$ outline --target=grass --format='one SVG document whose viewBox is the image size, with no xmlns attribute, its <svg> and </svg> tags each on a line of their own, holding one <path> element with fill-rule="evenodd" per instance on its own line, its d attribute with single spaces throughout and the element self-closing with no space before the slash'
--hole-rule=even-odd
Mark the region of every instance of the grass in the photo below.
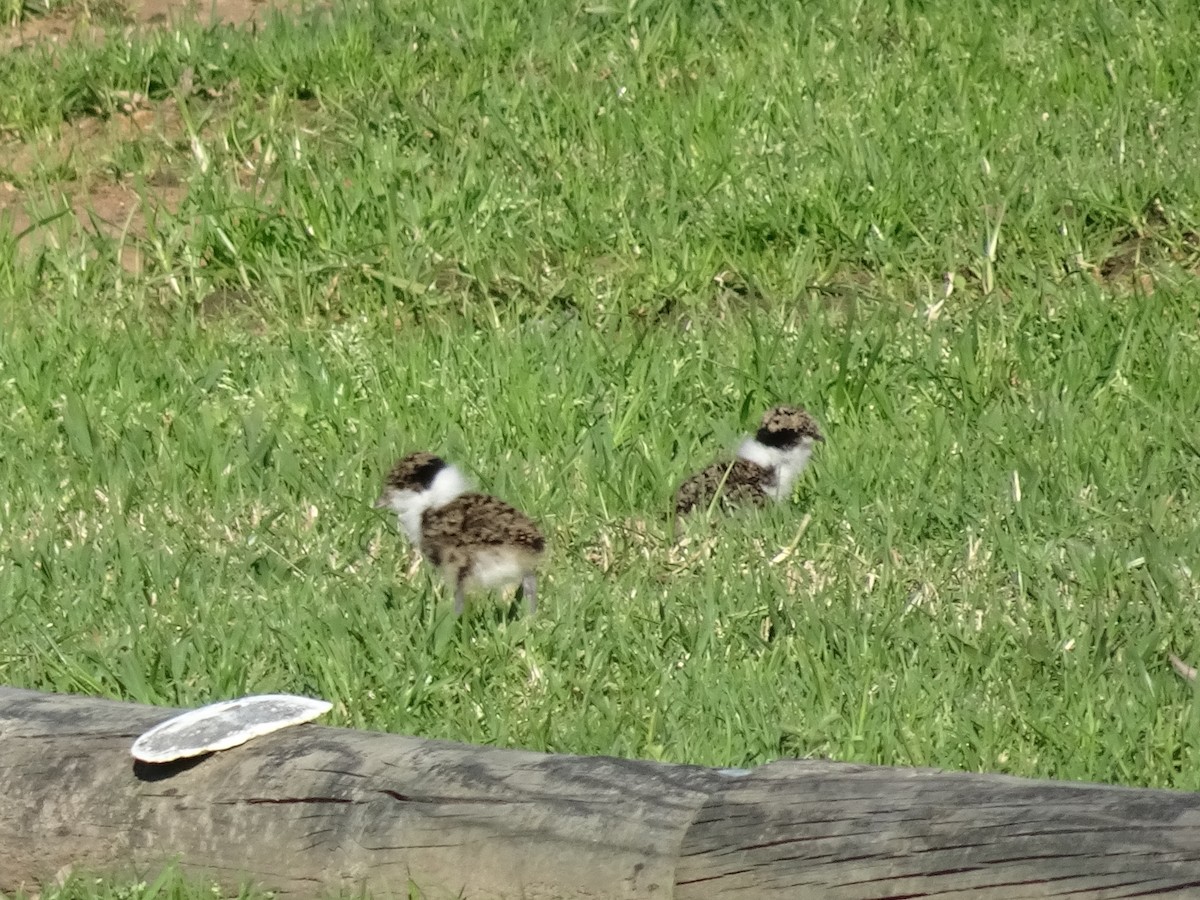
<svg viewBox="0 0 1200 900">
<path fill-rule="evenodd" d="M 595 327 L 541 318 L 492 330 L 436 321 L 397 330 L 388 312 L 266 334 L 112 315 L 121 301 L 110 297 L 98 322 L 61 311 L 7 337 L 11 481 L 6 486 L 5 681 L 180 706 L 252 691 L 299 690 L 335 699 L 339 723 L 502 745 L 746 765 L 784 754 L 1188 786 L 1195 712 L 1192 696 L 1162 664 L 1167 648 L 1193 649 L 1195 523 L 1188 499 L 1194 452 L 1188 409 L 1197 389 L 1196 301 L 1100 298 L 1093 290 L 1065 307 L 983 301 L 957 322 L 878 310 L 852 327 L 813 304 L 799 314 L 758 313 L 750 323 Z M 459 623 L 426 571 L 407 576 L 409 557 L 391 522 L 368 507 L 393 453 L 419 445 L 437 447 L 542 521 L 552 540 L 544 616 L 503 620 L 487 604 Z M 830 436 L 795 505 L 727 526 L 672 551 L 666 514 L 675 482 L 735 436 L 742 406 L 754 412 L 778 397 L 803 397 L 819 410 Z M 795 538 L 805 510 L 811 517 L 787 561 L 767 562 Z"/>
<path fill-rule="evenodd" d="M 203 900 L 216 900 L 223 897 L 231 897 L 237 900 L 265 900 L 272 895 L 264 891 L 246 888 L 230 895 L 215 885 L 203 885 L 182 875 L 177 867 L 169 866 L 149 881 L 118 883 L 71 873 L 64 869 L 60 876 L 39 895 L 41 900 Z M 31 895 L 19 893 L 13 896 L 23 899 Z"/>
<path fill-rule="evenodd" d="M 119 118 L 131 92 L 179 113 L 177 134 L 133 136 L 99 152 L 0 169 L 57 237 L 32 249 L 0 229 L 0 497 L 0 683 L 190 706 L 249 692 L 298 691 L 333 700 L 332 723 L 505 746 L 734 766 L 792 755 L 1199 789 L 1197 695 L 1166 666 L 1166 652 L 1200 659 L 1195 399 L 1200 393 L 1199 291 L 1195 275 L 1197 28 L 1191 6 L 1170 0 L 1132 10 L 1081 0 L 1034 12 L 1017 3 L 873 12 L 848 3 L 616 6 L 350 3 L 270 22 L 261 32 L 192 25 L 44 51 L 32 46 L 0 57 L 0 125 L 21 147 L 49 147 L 81 117 Z M 370 503 L 393 456 L 416 447 L 436 448 L 544 524 L 551 546 L 538 617 L 528 620 L 483 597 L 457 622 L 444 592 Z M 790 504 L 670 543 L 670 492 L 685 474 L 727 447 L 774 401 L 806 403 L 830 435 Z M 188 188 L 181 207 L 114 236 L 56 218 L 69 185 L 108 180 L 152 199 L 165 167 Z M 146 261 L 136 274 L 118 263 L 130 247 Z"/>
</svg>

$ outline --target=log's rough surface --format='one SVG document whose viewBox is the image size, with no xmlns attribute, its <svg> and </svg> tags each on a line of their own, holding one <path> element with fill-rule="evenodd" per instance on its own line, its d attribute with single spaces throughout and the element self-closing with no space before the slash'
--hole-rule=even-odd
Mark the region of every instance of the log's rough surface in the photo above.
<svg viewBox="0 0 1200 900">
<path fill-rule="evenodd" d="M 671 897 L 674 863 L 686 824 L 722 777 L 705 768 L 503 750 L 309 725 L 279 731 L 210 757 L 153 766 L 135 763 L 129 752 L 137 735 L 178 711 L 83 698 L 0 688 L 0 891 L 48 878 L 67 862 L 87 871 L 149 870 L 176 859 L 184 870 L 237 884 L 244 878 L 285 894 L 306 895 L 368 888 L 375 896 L 406 896 L 410 881 L 428 897 L 507 898 Z"/>
<path fill-rule="evenodd" d="M 682 845 L 674 897 L 680 900 L 701 898 L 808 897 L 834 900 L 935 897 L 939 900 L 978 900 L 982 898 L 1081 898 L 1200 897 L 1200 796 L 1193 794 L 1008 777 L 816 762 L 783 761 L 761 767 L 750 777 L 719 786 L 693 821 Z"/>
<path fill-rule="evenodd" d="M 376 897 L 405 896 L 411 883 L 428 898 L 800 898 L 1063 898 L 1200 897 L 1200 795 L 988 776 L 813 762 L 778 762 L 744 774 L 698 767 L 502 750 L 307 725 L 281 731 L 207 758 L 157 766 L 136 765 L 128 753 L 136 736 L 175 711 L 92 699 L 0 688 L 0 892 L 34 888 L 67 864 L 81 871 L 147 875 L 174 861 L 186 872 L 235 886 L 247 881 L 296 898 L 366 889 Z"/>
</svg>

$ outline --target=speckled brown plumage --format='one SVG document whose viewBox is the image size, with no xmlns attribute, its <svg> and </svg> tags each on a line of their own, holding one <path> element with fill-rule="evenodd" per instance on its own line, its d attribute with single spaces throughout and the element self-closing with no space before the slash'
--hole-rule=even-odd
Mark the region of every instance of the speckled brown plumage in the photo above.
<svg viewBox="0 0 1200 900">
<path fill-rule="evenodd" d="M 472 492 L 463 494 L 443 506 L 426 509 L 422 515 L 421 550 L 436 565 L 441 566 L 443 557 L 453 547 L 470 549 L 500 546 L 511 546 L 535 558 L 544 552 L 544 537 L 532 519 L 502 500 L 485 494 Z"/>
<path fill-rule="evenodd" d="M 764 415 L 755 436 L 756 440 L 766 446 L 778 448 L 793 446 L 802 438 L 807 436 L 817 441 L 825 440 L 815 420 L 804 408 L 785 405 L 779 405 L 768 410 Z"/>
<path fill-rule="evenodd" d="M 398 460 L 389 471 L 384 481 L 385 489 L 420 491 L 428 488 L 439 471 L 446 467 L 444 460 L 432 453 L 425 451 L 418 451 L 409 454 Z"/>
<path fill-rule="evenodd" d="M 469 585 L 496 586 L 519 579 L 531 614 L 537 610 L 536 568 L 543 558 L 545 547 L 544 537 L 532 519 L 510 505 L 492 496 L 472 492 L 463 494 L 442 505 L 426 509 L 421 516 L 421 551 L 455 588 L 455 614 L 461 614 L 465 605 L 465 593 Z"/>
<path fill-rule="evenodd" d="M 687 514 L 698 507 L 705 509 L 716 500 L 717 506 L 724 510 L 740 506 L 763 506 L 771 499 L 767 489 L 774 484 L 774 475 L 772 471 L 747 460 L 717 461 L 685 480 L 679 487 L 676 495 L 675 510 L 677 515 Z"/>
</svg>

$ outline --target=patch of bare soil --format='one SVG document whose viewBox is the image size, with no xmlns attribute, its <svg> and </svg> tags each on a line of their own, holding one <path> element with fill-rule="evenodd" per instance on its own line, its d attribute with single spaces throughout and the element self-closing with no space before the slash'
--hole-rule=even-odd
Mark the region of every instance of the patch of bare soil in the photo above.
<svg viewBox="0 0 1200 900">
<path fill-rule="evenodd" d="M 63 194 L 54 205 L 29 203 L 10 183 L 0 181 L 0 214 L 9 213 L 14 233 L 23 236 L 22 245 L 32 247 L 54 245 L 75 226 L 111 241 L 117 249 L 122 267 L 131 272 L 141 272 L 144 264 L 139 238 L 145 237 L 147 223 L 162 210 L 176 210 L 186 193 L 182 187 L 154 186 L 153 193 L 140 194 L 128 183 L 97 184 L 87 188 L 65 184 Z M 52 227 L 59 222 L 65 223 L 63 228 Z"/>
<path fill-rule="evenodd" d="M 1148 296 L 1155 291 L 1156 273 L 1167 267 L 1185 271 L 1194 276 L 1200 276 L 1200 233 L 1174 226 L 1162 202 L 1155 197 L 1146 207 L 1141 225 L 1119 234 L 1108 255 L 1097 265 L 1090 267 L 1090 274 L 1106 287 L 1115 291 L 1133 290 Z"/>
<path fill-rule="evenodd" d="M 65 174 L 51 195 L 23 190 L 11 181 L 0 180 L 0 223 L 7 219 L 14 234 L 21 235 L 21 246 L 32 249 L 59 241 L 78 229 L 112 240 L 119 246 L 122 265 L 130 271 L 141 271 L 140 240 L 147 232 L 147 225 L 161 211 L 176 212 L 186 194 L 186 188 L 171 171 L 171 161 L 187 146 L 188 134 L 174 98 L 152 104 L 143 97 L 131 94 L 120 113 L 109 118 L 83 117 L 63 125 L 58 136 L 52 141 L 23 141 L 0 134 L 0 157 L 5 160 L 5 169 L 23 184 L 33 172 L 62 170 Z M 75 38 L 100 41 L 110 34 L 166 27 L 186 21 L 237 26 L 260 24 L 272 8 L 288 7 L 288 0 L 126 0 L 90 4 L 94 17 L 83 8 L 73 6 L 0 28 L 0 54 L 39 43 L 59 43 Z M 159 164 L 138 186 L 134 179 L 112 175 L 123 168 L 112 161 L 122 145 L 136 142 Z M 189 86 L 180 86 L 184 95 L 191 91 Z"/>
<path fill-rule="evenodd" d="M 73 6 L 56 10 L 46 15 L 26 17 L 16 24 L 0 28 L 0 53 L 40 42 L 60 43 L 79 35 L 100 41 L 115 22 L 130 28 L 168 26 L 179 21 L 197 21 L 235 25 L 261 22 L 272 5 L 268 0 L 210 0 L 181 3 L 174 0 L 116 0 L 103 8 L 101 14 L 88 16 L 87 11 Z"/>
<path fill-rule="evenodd" d="M 142 261 L 138 245 L 147 232 L 147 224 L 161 211 L 176 212 L 187 190 L 170 170 L 170 161 L 187 142 L 187 132 L 174 98 L 152 104 L 142 97 L 131 94 L 120 113 L 109 118 L 83 117 L 64 124 L 53 142 L 0 137 L 0 156 L 17 181 L 25 184 L 32 172 L 62 170 L 65 174 L 49 197 L 42 191 L 24 191 L 11 181 L 0 180 L 0 221 L 7 220 L 23 248 L 33 249 L 62 240 L 78 229 L 112 240 L 119 246 L 122 265 L 130 271 L 141 271 Z M 270 9 L 284 5 L 288 0 L 208 0 L 180 3 L 175 0 L 114 0 L 110 5 L 92 4 L 93 18 L 80 8 L 70 7 L 0 28 L 0 54 L 39 43 L 59 43 L 75 38 L 100 41 L 111 33 L 168 27 L 188 20 L 233 25 L 259 24 Z M 139 185 L 131 178 L 113 178 L 122 167 L 111 162 L 123 144 L 142 143 L 143 151 L 158 159 L 159 167 Z"/>
<path fill-rule="evenodd" d="M 118 243 L 122 265 L 130 271 L 140 271 L 143 265 L 134 239 L 145 237 L 147 222 L 160 210 L 176 212 L 187 190 L 167 167 L 153 172 L 139 187 L 132 178 L 112 178 L 112 157 L 122 144 L 140 140 L 156 148 L 165 162 L 187 134 L 174 99 L 151 106 L 135 96 L 126 104 L 125 111 L 111 118 L 83 117 L 66 124 L 54 141 L 0 142 L 0 151 L 8 161 L 7 168 L 20 180 L 38 170 L 75 172 L 57 183 L 52 192 L 22 190 L 9 181 L 0 181 L 0 219 L 8 218 L 12 232 L 20 237 L 21 246 L 32 250 L 67 238 L 77 228 Z"/>
</svg>

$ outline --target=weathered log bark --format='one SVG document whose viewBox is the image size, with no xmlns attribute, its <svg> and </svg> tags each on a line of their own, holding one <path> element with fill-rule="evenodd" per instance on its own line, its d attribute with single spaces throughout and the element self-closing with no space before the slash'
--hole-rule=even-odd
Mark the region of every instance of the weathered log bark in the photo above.
<svg viewBox="0 0 1200 900">
<path fill-rule="evenodd" d="M 766 765 L 749 777 L 718 786 L 683 838 L 674 898 L 777 896 L 843 898 L 1015 898 L 1020 897 L 1121 898 L 1151 895 L 1200 898 L 1200 794 L 924 770 L 792 761 Z"/>
<path fill-rule="evenodd" d="M 1200 795 L 977 775 L 811 762 L 779 762 L 742 774 L 698 767 L 502 750 L 308 725 L 287 729 L 201 760 L 151 767 L 133 763 L 128 751 L 135 736 L 175 711 L 83 698 L 0 688 L 0 892 L 35 886 L 66 864 L 83 871 L 148 874 L 169 863 L 232 886 L 248 881 L 296 897 L 365 889 L 377 896 L 404 895 L 411 882 L 427 897 L 508 898 L 855 898 L 1200 897 Z"/>
</svg>

